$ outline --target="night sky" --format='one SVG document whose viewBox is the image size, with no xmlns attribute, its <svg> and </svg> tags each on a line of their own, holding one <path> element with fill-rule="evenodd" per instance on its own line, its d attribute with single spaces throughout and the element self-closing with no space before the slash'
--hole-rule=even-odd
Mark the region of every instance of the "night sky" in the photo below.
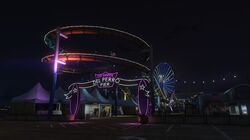
<svg viewBox="0 0 250 140">
<path fill-rule="evenodd" d="M 38 2 L 28 3 L 23 2 L 17 3 L 11 3 L 1 4 L 0 17 L 1 54 L 0 101 L 4 100 L 23 93 L 30 89 L 33 85 L 40 81 L 43 83 L 48 90 L 51 78 L 47 67 L 39 61 L 41 58 L 50 52 L 49 48 L 44 45 L 43 38 L 44 34 L 58 26 L 86 24 L 84 25 L 97 25 L 115 28 L 129 32 L 142 38 L 148 42 L 154 49 L 154 62 L 156 66 L 160 62 L 167 62 L 172 66 L 179 81 L 185 80 L 190 81 L 197 80 L 195 81 L 209 80 L 232 76 L 233 74 L 237 74 L 238 78 L 229 84 L 218 82 L 218 86 L 223 89 L 229 88 L 232 84 L 250 82 L 246 79 L 250 69 L 249 63 L 250 57 L 250 42 L 249 13 L 247 9 L 247 4 L 243 4 L 237 1 L 230 3 L 229 1 L 221 2 L 204 1 L 200 2 L 180 1 L 159 2 L 151 3 L 140 2 L 126 3 L 113 3 L 67 2 L 54 3 L 50 2 Z M 192 88 L 177 83 L 177 90 L 184 91 L 188 88 L 189 91 L 196 90 L 202 90 L 202 87 L 196 88 Z M 208 84 L 205 89 L 213 90 Z"/>
</svg>

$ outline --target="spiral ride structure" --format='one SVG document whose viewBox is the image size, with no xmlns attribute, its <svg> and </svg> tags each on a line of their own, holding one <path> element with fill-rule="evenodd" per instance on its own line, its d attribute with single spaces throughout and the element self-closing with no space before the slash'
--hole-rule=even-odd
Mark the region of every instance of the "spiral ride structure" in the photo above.
<svg viewBox="0 0 250 140">
<path fill-rule="evenodd" d="M 152 73 L 151 71 L 152 61 L 152 47 L 142 39 L 130 33 L 112 28 L 110 28 L 99 26 L 80 25 L 76 26 L 66 26 L 51 30 L 44 37 L 44 42 L 50 49 L 51 53 L 45 56 L 40 60 L 44 63 L 56 65 L 57 70 L 56 74 L 62 74 L 59 76 L 64 77 L 63 82 L 58 80 L 58 82 L 67 86 L 68 86 L 69 92 L 65 97 L 70 100 L 70 110 L 69 114 L 73 121 L 79 109 L 78 103 L 79 101 L 80 88 L 105 88 L 112 87 L 115 85 L 130 87 L 138 87 L 136 98 L 132 101 L 136 101 L 139 109 L 138 115 L 143 117 L 139 119 L 141 120 L 150 114 L 150 97 L 152 94 L 151 88 L 152 80 L 142 75 L 147 75 L 149 78 Z M 113 80 L 106 82 L 107 86 L 103 86 L 102 80 L 113 79 Z M 86 79 L 83 81 L 79 80 L 81 79 Z"/>
</svg>

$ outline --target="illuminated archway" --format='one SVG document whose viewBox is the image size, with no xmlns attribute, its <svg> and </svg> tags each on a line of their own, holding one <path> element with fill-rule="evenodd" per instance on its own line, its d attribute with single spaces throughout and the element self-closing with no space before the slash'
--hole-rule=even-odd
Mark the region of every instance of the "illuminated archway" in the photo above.
<svg viewBox="0 0 250 140">
<path fill-rule="evenodd" d="M 133 71 L 132 74 L 137 75 L 142 75 L 142 73 L 146 73 L 150 78 L 146 79 L 145 78 L 137 79 L 125 79 L 116 77 L 114 76 L 118 74 L 110 73 L 106 72 L 97 74 L 95 80 L 90 81 L 82 83 L 74 83 L 69 86 L 69 93 L 65 95 L 70 101 L 70 115 L 72 116 L 72 120 L 74 120 L 76 114 L 78 113 L 80 96 L 80 90 L 78 89 L 96 87 L 101 88 L 107 88 L 111 87 L 115 84 L 122 86 L 133 86 L 138 88 L 138 95 L 137 93 L 138 102 L 139 116 L 147 116 L 149 113 L 149 105 L 151 102 L 151 108 L 154 108 L 154 98 L 152 80 L 153 82 L 152 75 L 153 60 L 152 57 L 152 48 L 149 44 L 139 37 L 124 31 L 118 30 L 117 29 L 99 26 L 80 25 L 78 26 L 68 26 L 62 27 L 49 31 L 44 37 L 44 41 L 47 46 L 52 49 L 57 50 L 54 55 L 48 55 L 42 58 L 42 62 L 49 63 L 53 63 L 57 65 L 59 62 L 65 64 L 61 66 L 60 72 L 64 73 L 73 74 L 81 74 L 86 73 L 85 67 L 84 69 L 81 64 L 91 63 L 95 63 L 97 67 L 94 67 L 94 69 L 98 67 L 98 64 L 105 64 L 105 69 L 107 69 L 106 64 L 111 64 L 118 69 L 122 68 L 126 68 L 128 72 Z M 141 58 L 143 53 L 143 59 L 135 59 L 117 55 L 108 55 L 102 52 L 95 53 L 91 52 L 86 53 L 83 48 L 74 51 L 70 50 L 65 51 L 65 48 L 61 47 L 61 45 L 59 50 L 59 40 L 60 36 L 69 40 L 76 36 L 83 36 L 81 35 L 100 36 L 110 36 L 130 41 L 138 47 L 135 55 L 131 55 L 134 57 L 136 56 Z M 108 82 L 104 84 L 98 80 L 98 76 L 102 78 L 105 77 L 113 77 L 115 81 Z M 53 97 L 54 91 L 51 95 L 50 103 L 52 103 L 54 96 Z M 94 73 L 91 68 L 88 72 Z M 135 74 L 134 68 L 137 73 Z M 57 75 L 55 71 L 55 75 Z M 53 87 L 55 87 L 55 83 Z"/>
<path fill-rule="evenodd" d="M 120 86 L 131 87 L 137 87 L 137 95 L 138 115 L 140 116 L 147 117 L 149 114 L 150 103 L 149 98 L 149 80 L 144 78 L 138 79 L 125 79 L 117 77 L 118 73 L 117 72 L 113 73 L 104 72 L 104 73 L 95 74 L 96 79 L 94 80 L 82 83 L 75 83 L 71 84 L 68 88 L 69 91 L 66 95 L 65 93 L 66 99 L 70 100 L 70 107 L 69 111 L 70 121 L 71 121 L 75 120 L 75 116 L 77 115 L 79 108 L 81 90 L 79 89 L 83 88 L 85 89 L 94 87 L 103 88 L 110 88 L 114 86 L 116 84 Z"/>
</svg>

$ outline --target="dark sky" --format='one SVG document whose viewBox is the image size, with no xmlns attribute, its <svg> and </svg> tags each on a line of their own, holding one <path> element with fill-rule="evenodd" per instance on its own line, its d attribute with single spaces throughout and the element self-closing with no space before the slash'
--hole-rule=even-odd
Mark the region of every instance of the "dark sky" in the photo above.
<svg viewBox="0 0 250 140">
<path fill-rule="evenodd" d="M 97 25 L 111 27 L 126 31 L 136 35 L 146 40 L 154 49 L 154 59 L 155 65 L 161 62 L 167 62 L 172 66 L 175 71 L 177 79 L 190 81 L 195 80 L 209 80 L 231 75 L 235 74 L 245 78 L 249 71 L 250 50 L 249 13 L 247 9 L 247 5 L 236 1 L 232 2 L 226 1 L 221 2 L 215 1 L 183 1 L 155 2 L 149 3 L 143 2 L 119 3 L 75 2 L 71 1 L 65 2 L 54 3 L 50 1 L 34 2 L 32 3 L 23 1 L 18 3 L 11 3 L 1 4 L 0 36 L 1 44 L 1 56 L 0 98 L 8 98 L 23 93 L 33 86 L 36 82 L 41 81 L 46 83 L 45 79 L 50 76 L 45 71 L 44 65 L 40 63 L 40 59 L 49 52 L 43 41 L 43 37 L 46 32 L 58 26 L 86 24 L 87 25 Z M 245 82 L 242 77 L 236 82 Z M 178 88 L 182 89 L 180 84 Z"/>
</svg>

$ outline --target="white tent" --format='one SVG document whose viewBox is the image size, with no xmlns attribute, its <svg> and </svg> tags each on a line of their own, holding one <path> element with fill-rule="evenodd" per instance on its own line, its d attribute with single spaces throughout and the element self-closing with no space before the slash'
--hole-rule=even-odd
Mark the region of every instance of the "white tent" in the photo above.
<svg viewBox="0 0 250 140">
<path fill-rule="evenodd" d="M 81 89 L 81 100 L 80 98 L 81 102 L 83 102 L 88 104 L 91 103 L 98 103 L 98 99 L 97 99 L 90 94 L 86 89 Z"/>
<path fill-rule="evenodd" d="M 27 102 L 42 103 L 48 103 L 49 101 L 49 93 L 44 89 L 40 83 L 37 83 L 33 88 L 24 94 L 13 98 L 12 101 L 13 102 Z"/>
<path fill-rule="evenodd" d="M 110 100 L 105 99 L 101 94 L 98 89 L 94 89 L 91 94 L 92 96 L 98 100 L 98 103 L 103 104 L 110 104 L 109 101 Z"/>
<path fill-rule="evenodd" d="M 61 102 L 61 103 L 65 103 L 69 101 L 70 100 L 66 100 L 66 97 L 63 95 L 67 93 L 67 91 L 66 91 L 60 87 L 58 87 L 55 92 L 55 94 L 54 101 Z"/>
<path fill-rule="evenodd" d="M 98 103 L 98 100 L 94 97 L 85 89 L 79 89 L 81 90 L 80 94 L 81 92 L 80 97 L 80 101 L 86 103 Z M 68 91 L 66 91 L 60 87 L 55 91 L 55 97 L 54 101 L 64 103 L 66 103 L 70 101 L 68 98 L 67 100 L 64 94 L 68 93 L 66 92 Z"/>
</svg>

